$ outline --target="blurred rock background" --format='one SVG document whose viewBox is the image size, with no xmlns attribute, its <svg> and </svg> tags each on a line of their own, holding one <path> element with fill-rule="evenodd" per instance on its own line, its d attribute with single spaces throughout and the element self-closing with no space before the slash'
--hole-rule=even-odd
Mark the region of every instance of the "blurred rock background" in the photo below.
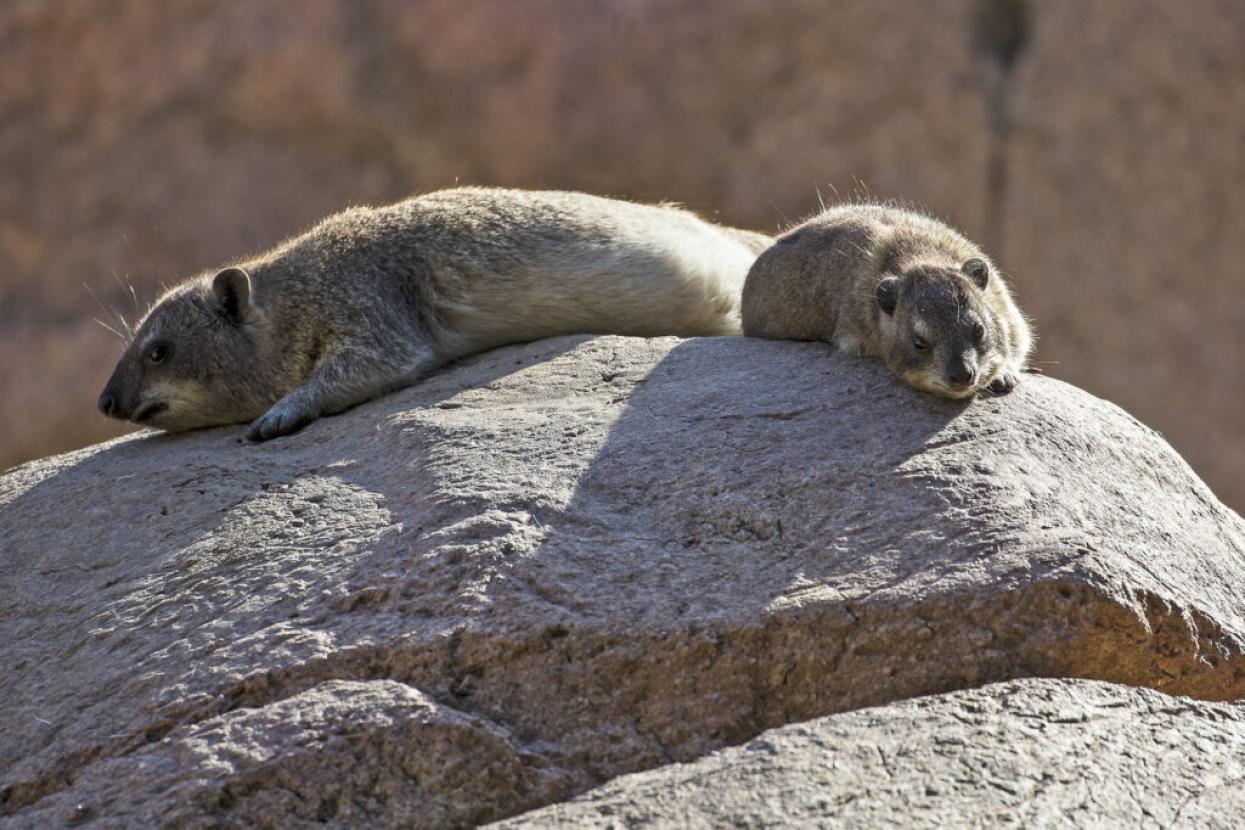
<svg viewBox="0 0 1245 830">
<path fill-rule="evenodd" d="M 523 0 L 324 0 L 247 2 L 124 0 L 6 0 L 0 11 L 0 467 L 103 439 L 120 431 L 95 411 L 95 400 L 121 347 L 93 318 L 118 326 L 91 296 L 133 318 L 159 286 L 270 245 L 349 203 L 378 203 L 457 183 L 579 189 L 641 200 L 673 199 L 724 222 L 772 232 L 855 190 L 917 202 L 979 239 L 1010 274 L 1041 335 L 1039 368 L 1120 404 L 1165 435 L 1223 499 L 1245 506 L 1245 379 L 1245 49 L 1245 5 L 1234 0 L 930 0 L 722 0 Z"/>
</svg>

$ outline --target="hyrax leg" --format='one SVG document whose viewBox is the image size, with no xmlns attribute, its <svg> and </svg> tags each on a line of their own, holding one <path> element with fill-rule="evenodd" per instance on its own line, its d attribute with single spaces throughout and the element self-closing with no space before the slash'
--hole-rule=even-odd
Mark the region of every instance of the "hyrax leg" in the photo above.
<svg viewBox="0 0 1245 830">
<path fill-rule="evenodd" d="M 999 374 L 988 386 L 988 390 L 995 395 L 1009 394 L 1019 383 L 1021 374 L 1026 370 L 1024 358 L 1008 360 Z"/>
<path fill-rule="evenodd" d="M 431 352 L 420 352 L 401 365 L 379 358 L 376 352 L 344 349 L 326 356 L 312 372 L 304 383 L 280 399 L 264 414 L 250 424 L 245 431 L 245 438 L 250 441 L 262 441 L 295 432 L 322 416 L 338 413 L 352 406 L 415 382 L 438 364 Z"/>
</svg>

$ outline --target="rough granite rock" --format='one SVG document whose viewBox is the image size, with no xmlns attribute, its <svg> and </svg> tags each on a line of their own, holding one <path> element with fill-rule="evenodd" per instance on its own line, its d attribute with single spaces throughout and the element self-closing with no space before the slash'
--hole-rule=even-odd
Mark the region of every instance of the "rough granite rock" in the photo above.
<svg viewBox="0 0 1245 830">
<path fill-rule="evenodd" d="M 1100 682 L 1043 679 L 1017 681 L 856 711 L 768 731 L 742 747 L 725 750 L 695 762 L 622 777 L 575 799 L 497 824 L 494 828 L 780 828 L 824 826 L 929 828 L 1023 826 L 1162 828 L 1166 827 L 1237 828 L 1245 811 L 1245 710 L 1241 704 L 1213 704 Z"/>
<path fill-rule="evenodd" d="M 1161 430 L 1228 504 L 1245 510 L 1245 382 L 1245 303 L 1239 282 L 1245 257 L 1245 152 L 1245 4 L 1237 0 L 923 0 L 916 11 L 909 0 L 548 0 L 307 0 L 291 15 L 289 1 L 7 0 L 0 4 L 0 79 L 0 125 L 0 389 L 21 391 L 0 396 L 0 466 L 114 436 L 122 425 L 97 417 L 93 406 L 117 357 L 116 343 L 91 317 L 118 327 L 81 286 L 133 317 L 139 311 L 121 282 L 133 280 L 141 302 L 153 299 L 161 285 L 266 248 L 349 204 L 384 202 L 455 183 L 582 189 L 643 200 L 677 200 L 720 220 L 771 232 L 861 185 L 882 198 L 911 199 L 964 228 L 1006 270 L 1040 333 L 1038 358 L 1047 372 L 1116 402 Z"/>
<path fill-rule="evenodd" d="M 240 445 L 237 427 L 180 436 L 141 435 L 11 469 L 0 482 L 0 821 L 27 827 L 91 816 L 105 826 L 156 823 L 235 826 L 317 821 L 444 826 L 500 818 L 572 796 L 617 775 L 696 758 L 776 726 L 890 701 L 1034 675 L 1105 679 L 1213 700 L 1245 697 L 1245 522 L 1218 502 L 1164 440 L 1116 407 L 1060 382 L 1031 376 L 1012 395 L 960 404 L 922 395 L 894 381 L 881 365 L 833 354 L 827 346 L 735 338 L 651 339 L 563 338 L 486 353 L 406 390 L 264 445 Z"/>
</svg>

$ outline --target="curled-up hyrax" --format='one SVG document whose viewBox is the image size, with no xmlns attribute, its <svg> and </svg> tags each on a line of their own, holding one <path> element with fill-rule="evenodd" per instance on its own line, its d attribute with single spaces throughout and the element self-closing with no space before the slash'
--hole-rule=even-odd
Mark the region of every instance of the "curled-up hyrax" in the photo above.
<svg viewBox="0 0 1245 830">
<path fill-rule="evenodd" d="M 998 269 L 976 245 L 944 224 L 920 213 L 885 205 L 857 204 L 833 207 L 784 234 L 752 265 L 743 290 L 742 317 L 745 335 L 777 339 L 825 341 L 850 354 L 883 358 L 892 373 L 920 390 L 951 398 L 966 398 L 982 390 L 1005 394 L 1015 387 L 1032 351 L 1033 335 Z"/>
</svg>

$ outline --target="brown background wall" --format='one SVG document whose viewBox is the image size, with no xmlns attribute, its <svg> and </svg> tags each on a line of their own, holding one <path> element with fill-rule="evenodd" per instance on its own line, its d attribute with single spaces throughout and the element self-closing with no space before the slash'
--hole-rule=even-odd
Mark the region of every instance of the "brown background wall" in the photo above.
<svg viewBox="0 0 1245 830">
<path fill-rule="evenodd" d="M 771 231 L 856 188 L 920 203 L 982 241 L 1010 273 L 1041 334 L 1040 367 L 1116 402 L 1164 433 L 1229 504 L 1245 506 L 1243 285 L 1245 281 L 1245 5 L 1233 0 L 1068 0 L 808 1 L 800 0 L 620 0 L 237 2 L 127 0 L 9 1 L 0 11 L 0 466 L 98 440 L 117 432 L 93 407 L 120 346 L 90 318 L 106 319 L 87 290 L 134 317 L 125 282 L 150 301 L 158 286 L 269 245 L 346 204 L 383 202 L 457 182 L 580 189 L 645 200 L 674 199 L 726 222 Z"/>
</svg>

